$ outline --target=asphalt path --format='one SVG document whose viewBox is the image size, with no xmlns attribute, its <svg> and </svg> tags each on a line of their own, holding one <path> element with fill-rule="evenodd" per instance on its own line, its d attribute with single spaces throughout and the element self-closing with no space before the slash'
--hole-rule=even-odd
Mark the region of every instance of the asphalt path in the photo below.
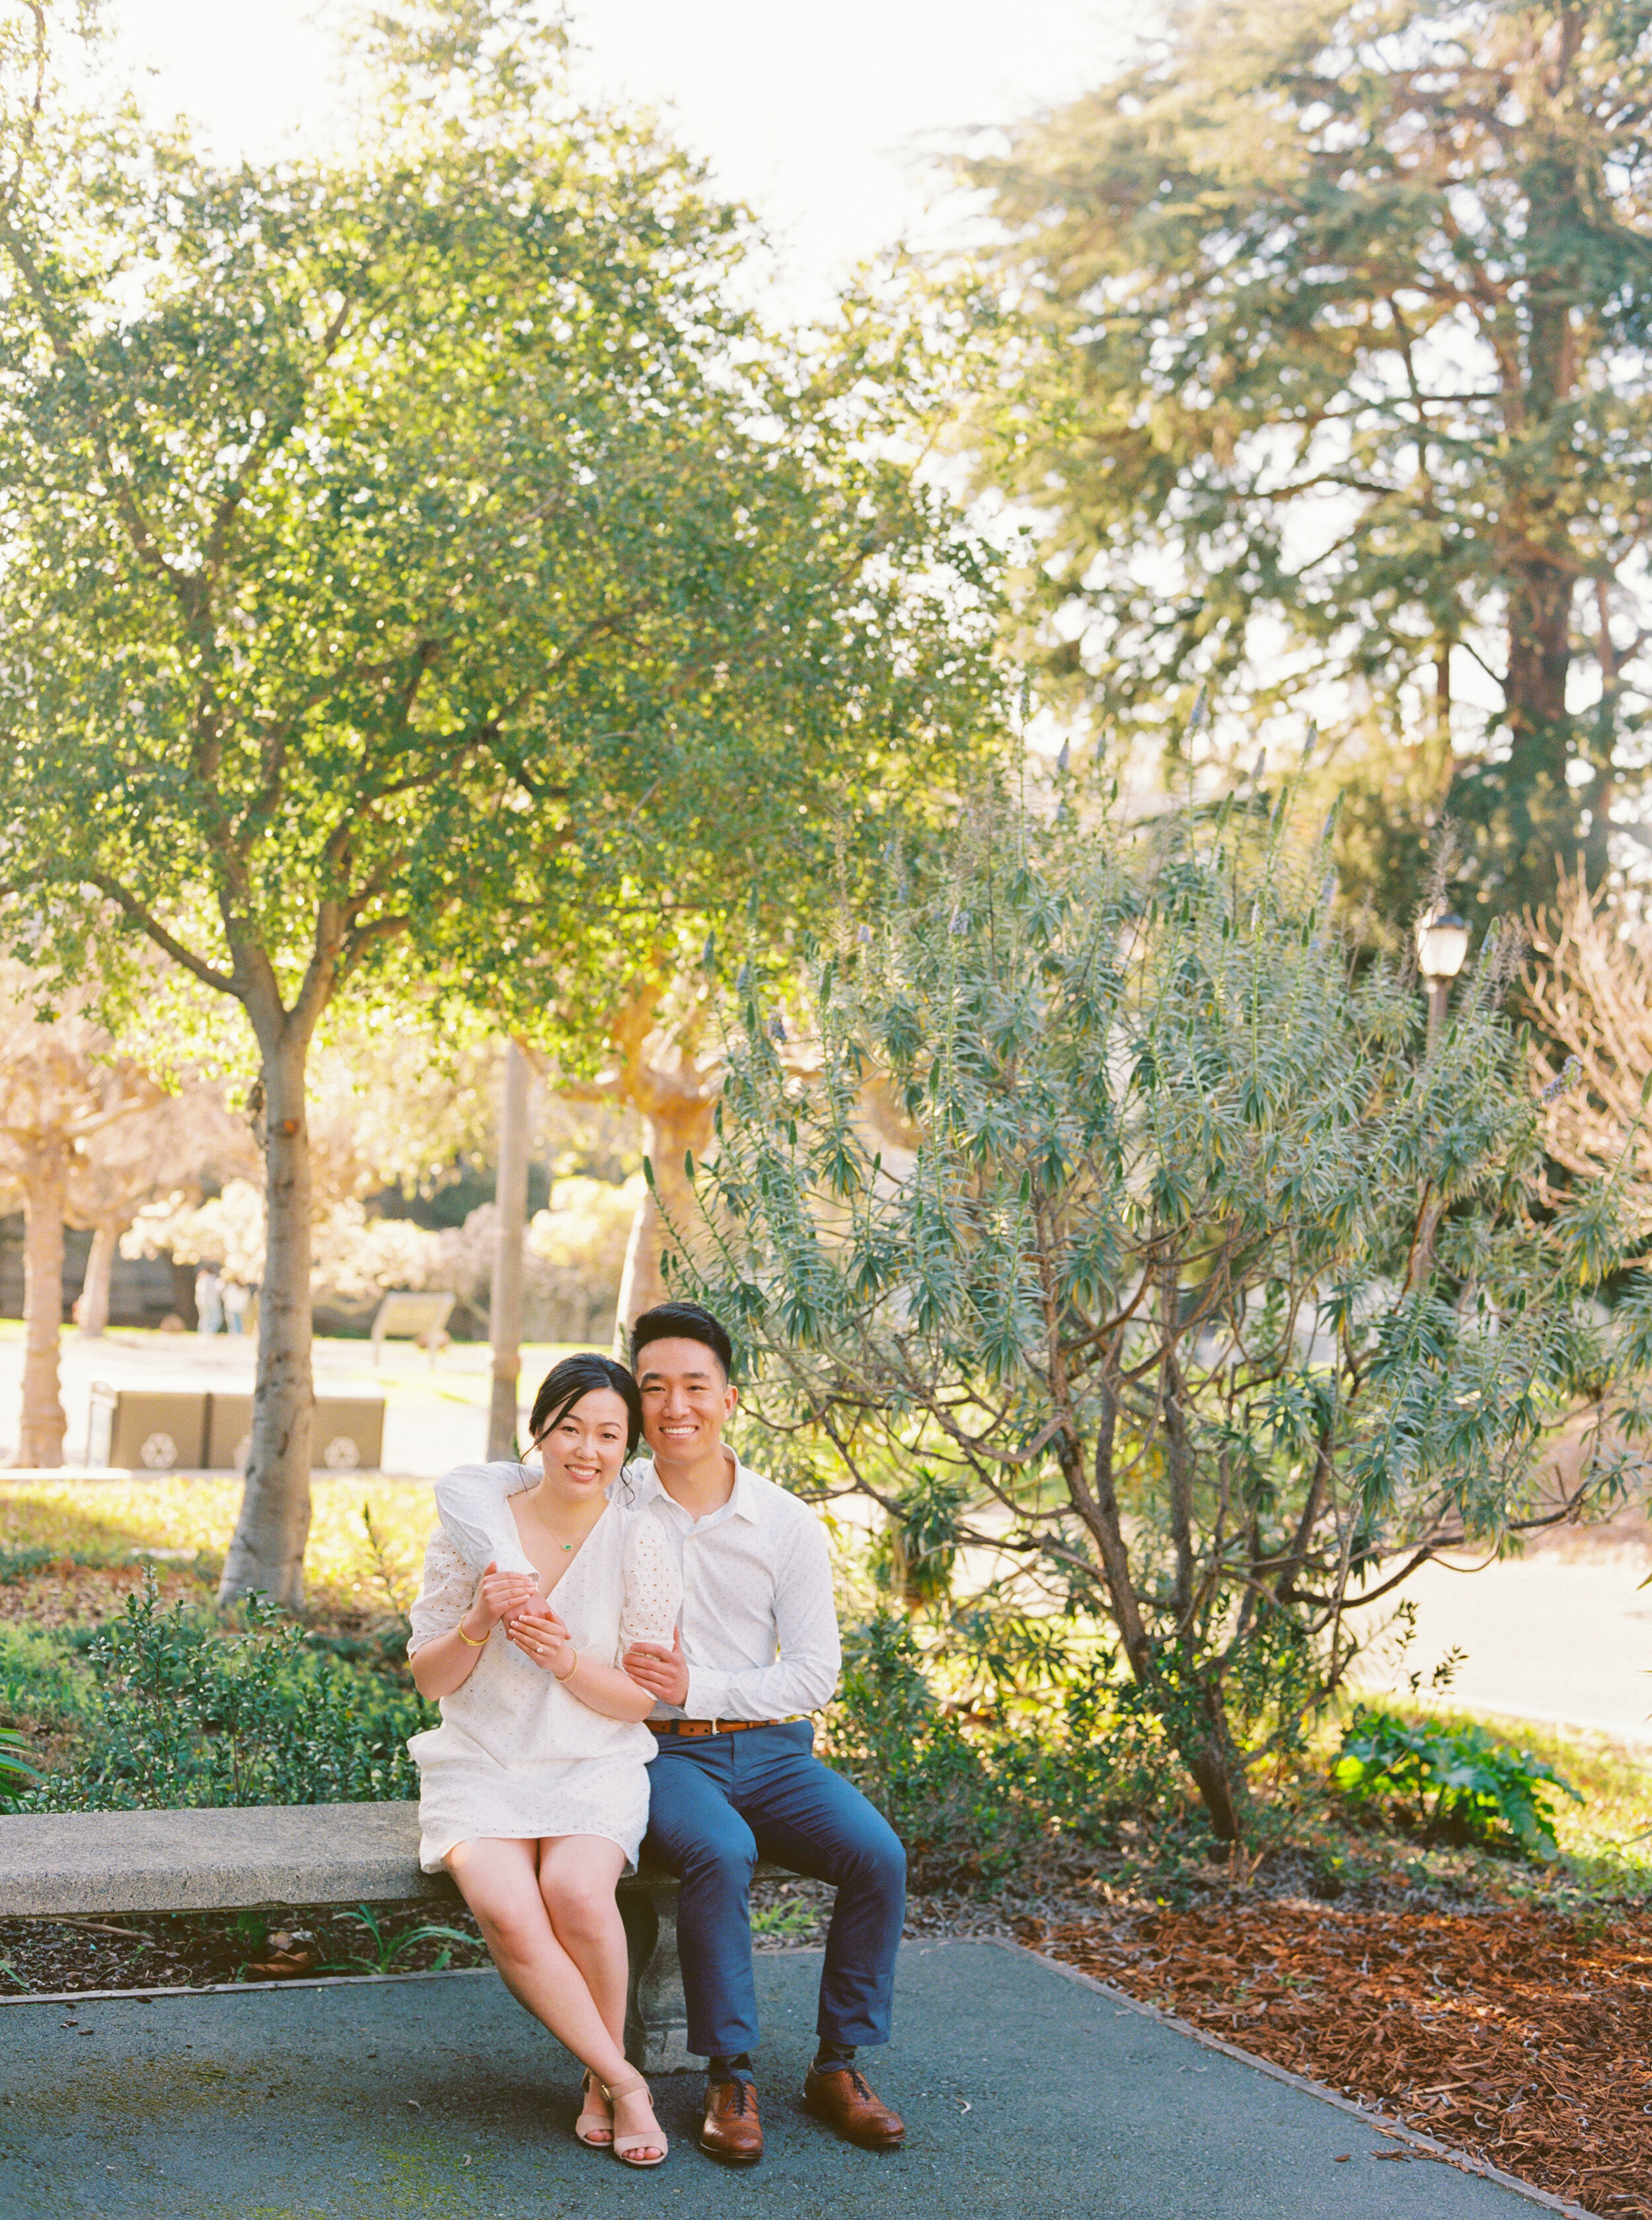
<svg viewBox="0 0 1652 2220">
<path fill-rule="evenodd" d="M 908 2123 L 905 2148 L 876 2155 L 843 2145 L 795 2101 L 811 2045 L 818 1953 L 763 1955 L 757 1966 L 764 2036 L 757 2061 L 768 2151 L 758 2167 L 731 2173 L 694 2148 L 698 2077 L 662 2078 L 655 2094 L 674 2149 L 663 2169 L 635 2175 L 571 2137 L 577 2082 L 572 2062 L 508 1998 L 492 1974 L 64 2005 L 30 2001 L 0 2008 L 0 2211 L 7 2220 L 723 2220 L 743 2212 L 779 2220 L 1502 2220 L 1568 2208 L 1465 2166 L 1294 2079 L 1202 2042 L 1116 1995 L 1008 1947 L 960 1942 L 907 1946 L 899 1967 L 896 2041 L 867 2064 Z"/>
</svg>

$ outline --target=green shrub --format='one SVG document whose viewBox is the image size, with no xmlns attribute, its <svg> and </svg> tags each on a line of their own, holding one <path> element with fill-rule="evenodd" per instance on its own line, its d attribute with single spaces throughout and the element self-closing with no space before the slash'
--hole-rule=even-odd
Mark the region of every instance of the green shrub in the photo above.
<svg viewBox="0 0 1652 2220">
<path fill-rule="evenodd" d="M 995 1880 L 1107 1842 L 1122 1818 L 1163 1802 L 1175 1767 L 1172 1754 L 1132 1688 L 1119 1686 L 1110 1654 L 1069 1652 L 1057 1634 L 970 1614 L 951 1623 L 927 1659 L 910 1622 L 884 1612 L 847 1636 L 843 1686 L 832 1718 L 830 1756 L 888 1818 L 907 1848 L 914 1887 L 955 1880 Z M 935 1665 L 962 1682 L 982 1683 L 982 1703 L 963 1724 L 938 1699 L 926 1668 Z"/>
<path fill-rule="evenodd" d="M 1589 1411 L 1577 1500 L 1610 1504 L 1625 1486 L 1621 1444 L 1642 1432 L 1652 1365 L 1652 1273 L 1635 1266 L 1639 1225 L 1609 1179 L 1543 1199 L 1540 1120 L 1518 1036 L 1498 1013 L 1516 960 L 1511 939 L 1493 935 L 1437 1038 L 1406 967 L 1358 947 L 1338 930 L 1331 827 L 1300 831 L 1294 788 L 1137 821 L 1072 769 L 1027 808 L 980 794 L 941 852 L 907 859 L 893 842 L 884 892 L 846 909 L 789 981 L 783 1014 L 757 969 L 743 964 L 725 1006 L 728 1063 L 713 1150 L 671 1223 L 671 1290 L 702 1299 L 732 1325 L 750 1454 L 761 1463 L 776 1444 L 815 1493 L 871 1495 L 890 1521 L 888 1587 L 914 1607 L 944 1595 L 951 1563 L 988 1568 L 1050 1611 L 1116 1627 L 1119 1656 L 1225 1842 L 1252 1841 L 1264 1824 L 1256 1785 L 1301 1751 L 1306 1727 L 1346 1675 L 1355 1606 L 1444 1529 L 1492 1542 L 1534 1515 L 1556 1437 Z M 899 1126 L 887 1157 L 864 1113 L 871 1083 Z M 811 1043 L 807 1084 L 782 1046 L 791 1030 Z"/>
<path fill-rule="evenodd" d="M 65 1810 L 393 1800 L 417 1794 L 417 1778 L 405 1741 L 432 1717 L 414 1692 L 386 1676 L 307 1651 L 303 1632 L 259 1598 L 246 1603 L 244 1631 L 227 1632 L 180 1603 L 162 1611 L 152 1581 L 90 1645 L 91 1686 L 75 1763 L 24 1799 L 28 1809 Z"/>
<path fill-rule="evenodd" d="M 1546 1761 L 1499 1742 L 1473 1722 L 1406 1719 L 1392 1713 L 1359 1708 L 1345 1730 L 1332 1775 L 1337 1787 L 1352 1804 L 1367 1807 L 1424 1843 L 1481 1843 L 1494 1847 L 1517 1847 L 1530 1856 L 1549 1861 L 1558 1855 L 1549 1787 L 1581 1802 L 1577 1791 Z"/>
<path fill-rule="evenodd" d="M 19 1784 L 39 1779 L 38 1771 L 27 1761 L 25 1737 L 13 1730 L 0 1728 L 0 1809 L 15 1804 Z"/>
<path fill-rule="evenodd" d="M 851 1634 L 845 1644 L 845 1667 L 832 1732 L 832 1759 L 885 1814 L 907 1848 L 913 1885 L 921 1887 L 963 1871 L 994 1874 L 1013 1862 L 1023 1832 L 1015 1812 L 998 1797 L 981 1755 L 944 1713 L 922 1670 L 917 1643 L 910 1628 L 895 1615 L 882 1613 Z"/>
<path fill-rule="evenodd" d="M 95 1699 L 95 1685 L 85 1666 L 77 1660 L 67 1631 L 49 1632 L 11 1622 L 0 1622 L 0 1720 L 11 1726 L 69 1728 L 84 1719 Z"/>
</svg>

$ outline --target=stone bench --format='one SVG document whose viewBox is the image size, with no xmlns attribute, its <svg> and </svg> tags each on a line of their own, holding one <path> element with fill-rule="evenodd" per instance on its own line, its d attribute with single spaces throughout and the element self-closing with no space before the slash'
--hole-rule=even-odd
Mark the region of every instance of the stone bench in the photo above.
<svg viewBox="0 0 1652 2220">
<path fill-rule="evenodd" d="M 447 1874 L 427 1875 L 419 1870 L 417 1805 L 408 1803 L 140 1811 L 60 1815 L 0 1815 L 0 1917 L 49 1918 L 420 1899 L 452 1903 L 459 1893 Z M 618 1898 L 630 1950 L 626 2047 L 634 2063 L 651 2075 L 691 2067 L 677 1940 L 677 1880 L 648 1865 L 619 1885 Z"/>
</svg>

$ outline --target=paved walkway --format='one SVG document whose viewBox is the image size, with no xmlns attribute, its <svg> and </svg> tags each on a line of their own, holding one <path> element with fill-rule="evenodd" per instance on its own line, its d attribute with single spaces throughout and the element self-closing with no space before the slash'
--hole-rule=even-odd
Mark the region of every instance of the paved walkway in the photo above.
<svg viewBox="0 0 1652 2220">
<path fill-rule="evenodd" d="M 569 2130 L 577 2082 L 569 2061 L 512 2003 L 491 1974 L 65 2006 L 27 2002 L 0 2009 L 0 2213 L 12 2220 L 721 2220 L 744 2212 L 771 2220 L 1534 2220 L 1548 2202 L 1416 2155 L 1407 2163 L 1377 2155 L 1408 2148 L 1309 2091 L 1214 2050 L 1026 1955 L 985 1943 L 908 1944 L 901 1961 L 898 2040 L 878 2061 L 877 2080 L 909 2123 L 905 2150 L 880 2155 L 842 2147 L 795 2103 L 809 2047 L 818 1953 L 760 1957 L 767 2156 L 756 2170 L 731 2174 L 692 2148 L 698 2078 L 670 2076 L 656 2091 L 675 2150 L 658 2173 L 633 2175 L 575 2143 Z"/>
</svg>

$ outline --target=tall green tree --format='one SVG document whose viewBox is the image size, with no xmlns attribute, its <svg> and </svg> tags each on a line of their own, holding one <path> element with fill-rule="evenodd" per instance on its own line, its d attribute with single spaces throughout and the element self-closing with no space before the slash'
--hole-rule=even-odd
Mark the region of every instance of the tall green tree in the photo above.
<svg viewBox="0 0 1652 2220">
<path fill-rule="evenodd" d="M 697 906 L 829 840 L 833 815 L 876 806 L 969 751 L 988 725 L 985 636 L 955 614 L 968 549 L 940 508 L 806 405 L 801 381 L 730 301 L 746 230 L 682 153 L 644 129 L 573 103 L 560 67 L 560 34 L 514 0 L 416 0 L 375 24 L 369 129 L 347 157 L 224 169 L 129 113 L 78 116 L 38 93 L 27 53 L 9 89 L 0 153 L 0 869 L 6 931 L 40 963 L 119 982 L 122 934 L 147 941 L 242 1010 L 257 1043 L 268 1229 L 252 1459 L 222 1588 L 299 1601 L 309 1512 L 310 1175 L 305 1066 L 319 1020 L 340 995 L 388 995 L 415 972 L 514 1021 L 552 969 L 573 999 L 656 909 Z"/>
<path fill-rule="evenodd" d="M 1003 226 L 995 270 L 1019 291 L 1038 335 L 984 433 L 983 468 L 1048 516 L 1037 613 L 1059 633 L 1055 658 L 1107 720 L 1169 734 L 1197 686 L 1262 714 L 1294 709 L 1352 742 L 1345 776 L 1391 781 L 1383 811 L 1409 823 L 1370 832 L 1380 876 L 1442 803 L 1474 834 L 1477 893 L 1501 907 L 1550 896 L 1559 859 L 1582 851 L 1592 883 L 1605 871 L 1616 826 L 1649 846 L 1636 824 L 1652 672 L 1645 589 L 1652 414 L 1646 351 L 1652 279 L 1652 19 L 1644 0 L 1180 0 L 1140 60 L 1093 92 L 1019 130 L 1004 156 L 972 165 Z"/>
<path fill-rule="evenodd" d="M 1640 1213 L 1615 1178 L 1543 1196 L 1538 1103 L 1499 1001 L 1518 948 L 1512 934 L 1485 954 L 1436 1042 L 1413 979 L 1384 959 L 1361 967 L 1337 929 L 1325 847 L 1278 813 L 1271 827 L 1186 820 L 1133 831 L 987 808 L 957 842 L 945 884 L 886 889 L 823 951 L 801 1027 L 808 1069 L 789 1070 L 761 995 L 739 997 L 716 1151 L 698 1187 L 702 1210 L 676 1220 L 676 1284 L 701 1292 L 731 1324 L 748 1368 L 742 1394 L 772 1463 L 816 1491 L 865 1493 L 934 1552 L 966 1545 L 1066 1614 L 1110 1624 L 1124 1672 L 1185 1762 L 1219 1839 L 1243 1839 L 1253 1827 L 1255 1774 L 1339 1681 L 1357 1644 L 1349 1613 L 1390 1592 L 1441 1547 L 1485 1542 L 1646 1486 L 1652 1281 L 1622 1268 L 1639 1250 Z M 905 1125 L 905 1147 L 878 1144 L 862 1106 L 876 1074 Z"/>
</svg>

